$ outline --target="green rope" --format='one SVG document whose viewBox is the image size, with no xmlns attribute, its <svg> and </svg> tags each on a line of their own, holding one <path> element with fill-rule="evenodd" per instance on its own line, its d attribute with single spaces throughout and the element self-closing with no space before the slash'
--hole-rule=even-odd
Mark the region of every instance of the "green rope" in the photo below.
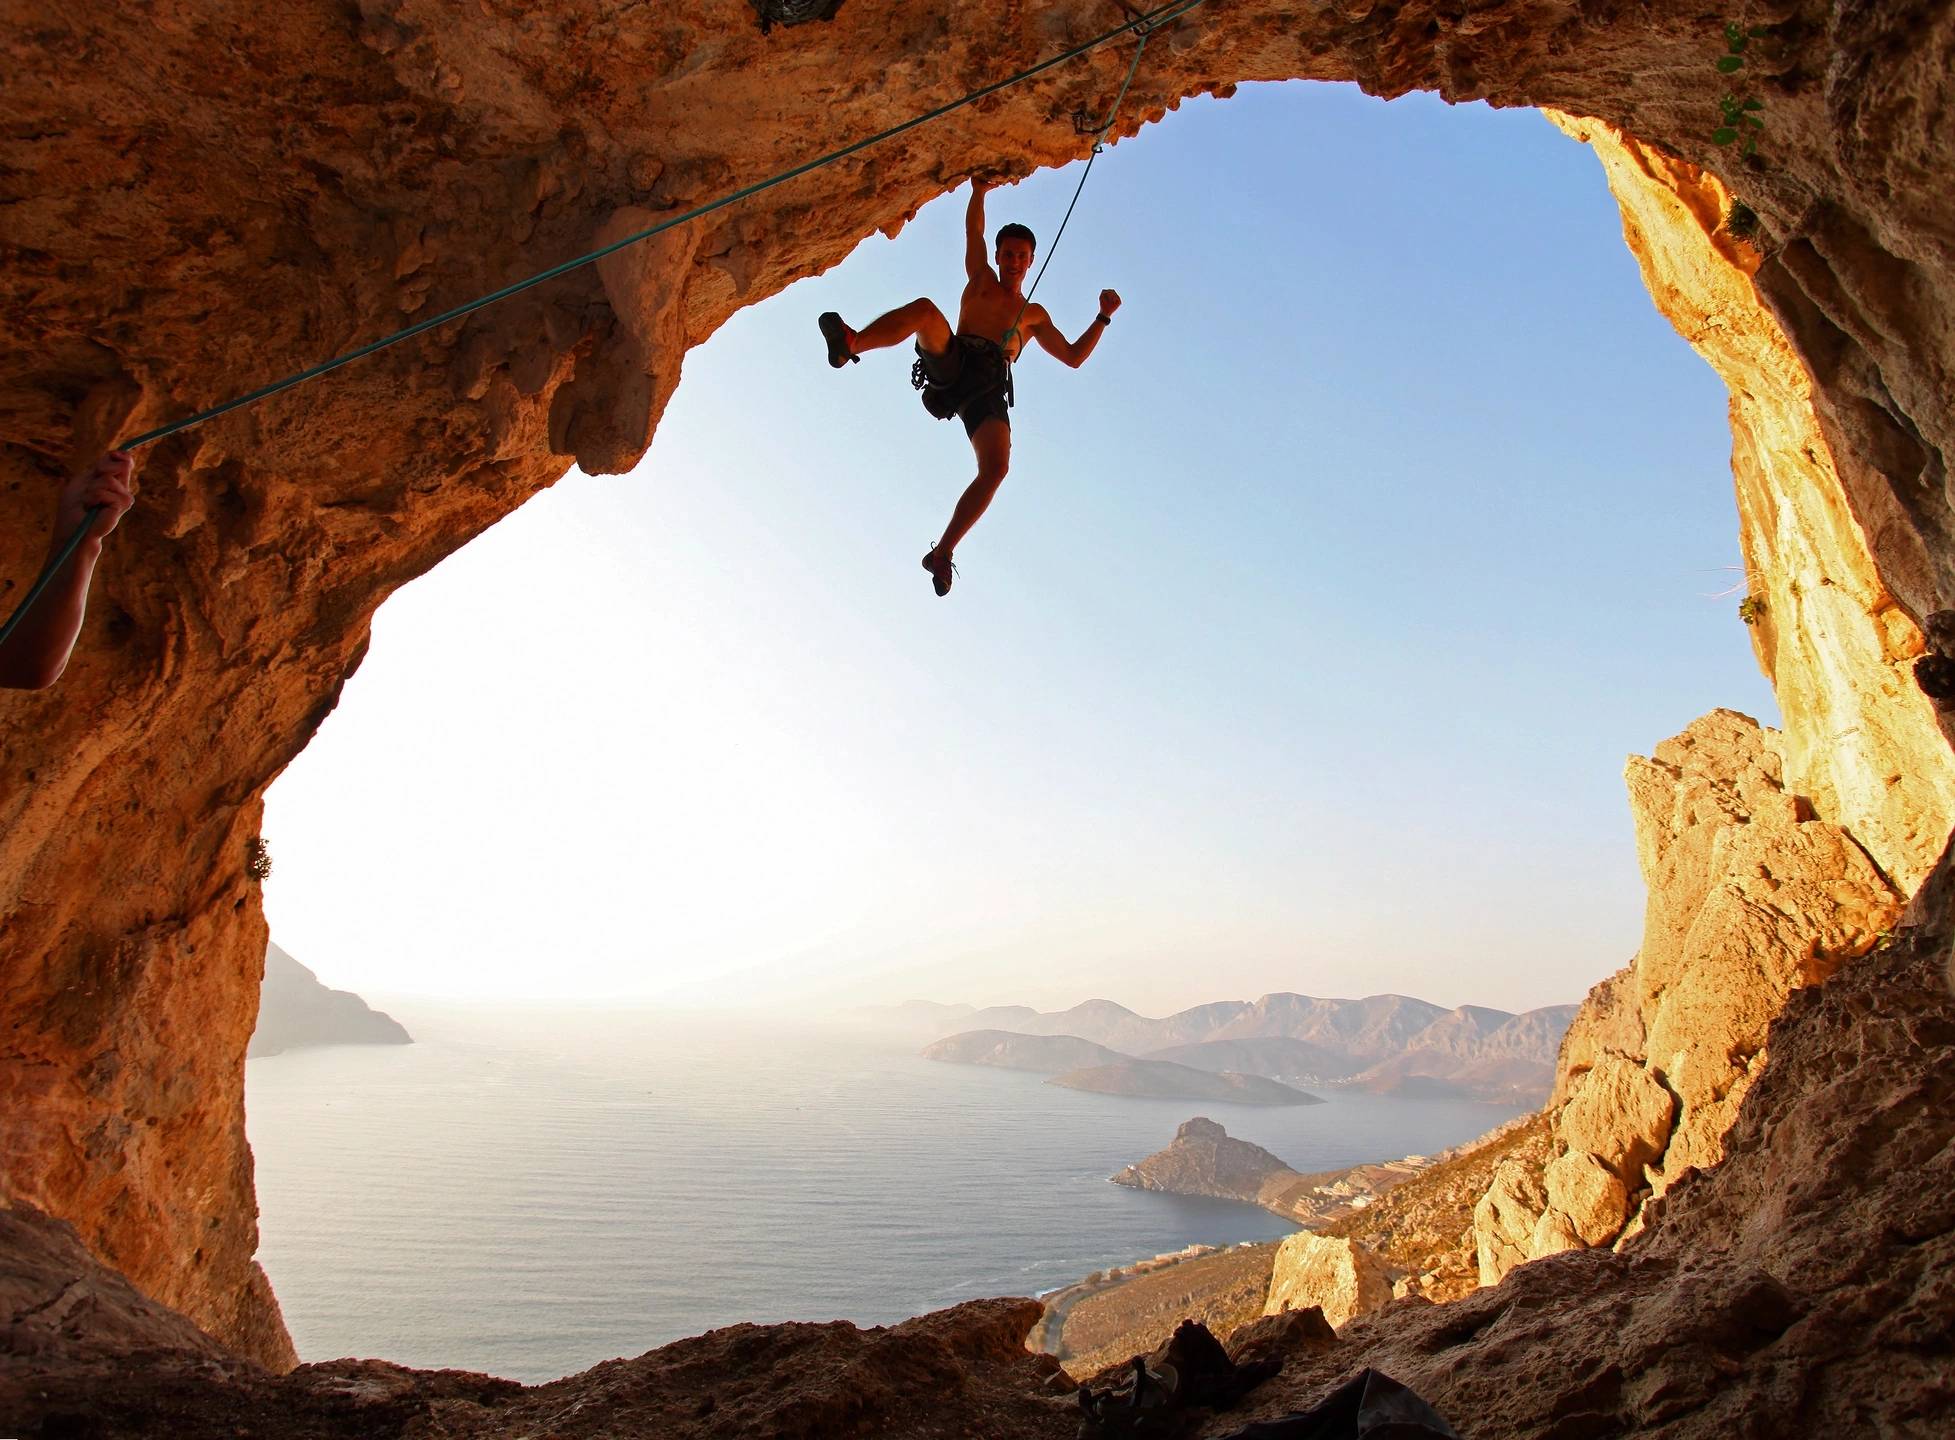
<svg viewBox="0 0 1955 1440">
<path fill-rule="evenodd" d="M 1113 125 L 1136 73 L 1149 37 L 1154 29 L 1192 10 L 1205 0 L 1175 0 L 1154 13 L 1159 19 L 1142 17 L 1134 22 L 1139 39 L 1129 68 L 1103 123 L 1097 127 L 1085 167 L 1056 233 L 1011 325 L 1002 339 L 1007 347 L 1019 332 L 1019 325 L 1061 240 L 1097 157 L 1103 148 L 1104 138 Z M 1012 361 L 1007 353 L 1008 366 Z"/>
<path fill-rule="evenodd" d="M 1187 13 L 1207 0 L 1173 0 L 999 82 L 994 82 L 866 138 L 803 163 L 618 240 L 356 348 L 191 415 L 144 432 L 116 448 L 126 451 L 138 449 L 322 376 L 341 367 L 593 263 L 657 235 L 846 158 L 1071 61 L 1123 35 L 1136 32 L 1144 37 L 1154 27 Z M 81 542 L 98 511 L 92 508 L 60 552 L 51 560 L 0 631 L 0 645 L 11 636 L 27 612 Z"/>
<path fill-rule="evenodd" d="M 1094 140 L 1086 165 L 1051 244 L 1017 315 L 1004 337 L 1007 344 L 1018 331 L 1018 325 L 1058 247 L 1092 169 L 1093 163 L 1104 147 L 1103 142 L 1115 121 L 1136 73 L 1148 39 L 1154 31 L 1190 12 L 1206 0 L 1175 0 L 1156 11 L 1136 19 L 1132 25 L 1140 40 L 1127 73 L 1108 112 L 1106 120 L 1094 132 Z"/>
</svg>

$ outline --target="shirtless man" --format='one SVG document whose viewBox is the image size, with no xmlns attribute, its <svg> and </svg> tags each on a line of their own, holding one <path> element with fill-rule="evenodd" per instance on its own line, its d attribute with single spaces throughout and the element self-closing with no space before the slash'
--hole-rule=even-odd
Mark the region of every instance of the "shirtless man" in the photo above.
<svg viewBox="0 0 1955 1440">
<path fill-rule="evenodd" d="M 90 509 L 99 507 L 85 538 L 0 649 L 0 688 L 43 689 L 53 685 L 64 670 L 81 629 L 88 593 L 104 539 L 133 503 L 133 461 L 127 453 L 117 451 L 101 457 L 94 466 L 69 480 L 58 495 L 49 559 L 83 523 Z"/>
<path fill-rule="evenodd" d="M 962 294 L 955 334 L 934 302 L 922 297 L 883 315 L 858 332 L 847 327 L 833 311 L 818 317 L 832 366 L 839 368 L 864 353 L 914 339 L 920 359 L 914 377 L 929 411 L 941 419 L 956 414 L 963 422 L 977 458 L 978 474 L 960 498 L 941 538 L 922 561 L 940 597 L 952 588 L 954 549 L 985 511 L 1007 473 L 1010 448 L 1010 362 L 1017 358 L 1028 338 L 1069 367 L 1077 368 L 1090 356 L 1122 300 L 1112 289 L 1100 292 L 1100 312 L 1077 340 L 1067 340 L 1041 304 L 1027 304 L 1022 289 L 1036 250 L 1032 231 L 1016 223 L 1001 227 L 995 241 L 996 270 L 985 256 L 984 196 L 994 183 L 974 178 L 966 219 L 966 285 Z"/>
</svg>

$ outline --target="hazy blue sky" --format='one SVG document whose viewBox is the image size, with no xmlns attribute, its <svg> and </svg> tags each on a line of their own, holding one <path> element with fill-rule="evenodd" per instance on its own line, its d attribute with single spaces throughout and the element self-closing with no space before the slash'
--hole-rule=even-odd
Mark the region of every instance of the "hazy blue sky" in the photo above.
<svg viewBox="0 0 1955 1440">
<path fill-rule="evenodd" d="M 1620 765 L 1719 703 L 1777 719 L 1735 612 L 1738 555 L 1723 388 L 1650 305 L 1594 159 L 1537 115 L 1298 83 L 1197 102 L 1103 155 L 1039 295 L 1070 334 L 1091 318 L 1102 285 L 1127 301 L 1095 357 L 1076 373 L 1036 353 L 1020 367 L 1013 471 L 941 601 L 918 564 L 973 469 L 961 428 L 922 412 L 897 351 L 830 372 L 813 321 L 832 307 L 856 324 L 919 293 L 955 309 L 964 193 L 936 201 L 896 241 L 867 240 L 844 265 L 741 314 L 692 356 L 650 455 L 632 477 L 570 477 L 389 602 L 340 708 L 270 795 L 272 933 L 332 983 L 378 993 L 664 997 L 702 1003 L 927 998 L 1065 1005 L 1100 994 L 1151 1012 L 1285 988 L 1323 995 L 1392 991 L 1513 1008 L 1573 1000 L 1634 952 L 1642 907 Z M 994 194 L 990 220 L 1022 219 L 1047 241 L 1077 176 L 1066 170 Z"/>
</svg>

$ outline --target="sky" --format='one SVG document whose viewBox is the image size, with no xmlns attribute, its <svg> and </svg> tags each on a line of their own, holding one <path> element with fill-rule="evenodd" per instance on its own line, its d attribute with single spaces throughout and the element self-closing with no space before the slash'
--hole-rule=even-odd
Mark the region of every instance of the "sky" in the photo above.
<svg viewBox="0 0 1955 1440">
<path fill-rule="evenodd" d="M 267 795 L 272 936 L 329 983 L 373 995 L 811 1008 L 922 999 L 1060 1007 L 1103 996 L 1150 1014 L 1284 989 L 1325 996 L 1393 992 L 1515 1010 L 1572 1001 L 1634 954 L 1644 905 L 1621 767 L 1717 704 L 1778 720 L 1736 612 L 1739 557 L 1723 387 L 1650 304 L 1596 161 L 1537 114 L 1299 81 L 1196 102 L 1104 152 L 1037 295 L 1069 335 L 1091 320 L 1104 285 L 1126 301 L 1092 359 L 1076 373 L 1036 352 L 1019 366 L 1012 470 L 941 601 L 918 564 L 974 470 L 961 426 L 923 413 L 898 350 L 832 372 L 813 321 L 833 308 L 855 325 L 920 294 L 955 314 L 965 193 L 934 201 L 894 240 L 870 237 L 841 265 L 742 312 L 694 352 L 648 456 L 630 476 L 568 476 L 381 607 L 369 656 L 316 738 Z M 1075 166 L 992 193 L 988 223 L 1022 220 L 1047 244 L 1078 178 Z"/>
</svg>

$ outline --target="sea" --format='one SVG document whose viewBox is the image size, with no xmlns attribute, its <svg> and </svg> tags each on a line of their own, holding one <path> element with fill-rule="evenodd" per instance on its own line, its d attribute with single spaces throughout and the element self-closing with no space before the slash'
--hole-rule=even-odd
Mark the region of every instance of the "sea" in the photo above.
<svg viewBox="0 0 1955 1440">
<path fill-rule="evenodd" d="M 839 1319 L 883 1325 L 973 1298 L 1047 1293 L 1096 1270 L 1185 1247 L 1277 1239 L 1295 1227 L 1252 1206 L 1137 1191 L 1108 1183 L 1113 1173 L 1168 1144 L 1181 1121 L 1203 1113 L 1306 1173 L 1436 1150 L 1474 1138 L 1518 1113 L 1518 1107 L 1321 1090 L 1325 1105 L 1279 1108 L 1115 1097 L 1060 1089 L 1034 1074 L 922 1060 L 926 1036 L 884 1033 L 861 1025 L 619 1008 L 461 1006 L 397 1000 L 385 1005 L 416 1037 L 412 1046 L 330 1046 L 249 1060 L 246 1114 L 260 1202 L 260 1252 L 302 1361 L 372 1356 L 420 1367 L 458 1367 L 536 1383 L 731 1323 Z"/>
</svg>

